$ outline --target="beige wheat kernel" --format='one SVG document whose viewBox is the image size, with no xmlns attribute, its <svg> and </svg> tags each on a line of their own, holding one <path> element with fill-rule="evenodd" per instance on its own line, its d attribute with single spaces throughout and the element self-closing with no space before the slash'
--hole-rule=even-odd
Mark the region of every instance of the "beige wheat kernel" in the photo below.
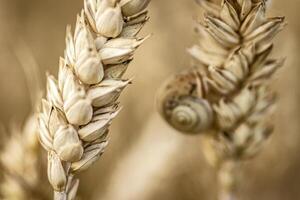
<svg viewBox="0 0 300 200">
<path fill-rule="evenodd" d="M 221 5 L 205 0 L 196 0 L 205 9 L 206 13 L 203 20 L 197 25 L 195 30 L 199 37 L 199 42 L 188 50 L 195 60 L 197 66 L 175 76 L 167 81 L 158 94 L 159 111 L 167 122 L 181 132 L 190 133 L 205 133 L 203 149 L 208 161 L 219 170 L 220 186 L 220 200 L 231 199 L 236 199 L 235 193 L 238 177 L 236 173 L 238 164 L 242 160 L 255 156 L 261 148 L 264 142 L 272 132 L 274 126 L 268 119 L 274 110 L 275 100 L 275 95 L 270 89 L 269 84 L 276 71 L 283 65 L 284 59 L 274 59 L 269 57 L 273 47 L 272 39 L 282 30 L 285 24 L 284 17 L 267 18 L 266 14 L 270 1 L 260 0 L 223 0 Z M 212 116 L 210 122 L 207 116 Z"/>
<path fill-rule="evenodd" d="M 91 166 L 102 154 L 107 144 L 107 134 L 112 121 L 120 111 L 117 100 L 130 81 L 121 79 L 132 59 L 135 51 L 148 37 L 140 39 L 136 36 L 148 19 L 145 9 L 150 1 L 133 1 L 121 2 L 113 0 L 85 0 L 82 12 L 78 15 L 74 33 L 68 25 L 66 36 L 66 47 L 64 57 L 60 58 L 58 78 L 48 74 L 47 81 L 47 97 L 43 99 L 39 116 L 39 127 L 40 131 L 39 138 L 42 145 L 48 152 L 48 178 L 55 192 L 54 198 L 58 200 L 75 199 L 78 181 L 73 175 Z"/>
</svg>

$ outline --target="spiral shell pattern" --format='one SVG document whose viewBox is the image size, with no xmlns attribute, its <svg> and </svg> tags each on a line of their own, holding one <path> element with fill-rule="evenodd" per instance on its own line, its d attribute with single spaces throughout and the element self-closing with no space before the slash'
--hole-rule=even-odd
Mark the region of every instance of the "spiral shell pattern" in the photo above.
<svg viewBox="0 0 300 200">
<path fill-rule="evenodd" d="M 213 122 L 213 112 L 211 107 L 209 103 L 204 98 L 206 90 L 200 73 L 197 70 L 193 69 L 175 75 L 165 82 L 165 83 L 160 89 L 157 96 L 157 104 L 159 111 L 162 116 L 172 127 L 181 132 L 189 134 L 195 134 L 200 133 L 210 128 Z"/>
</svg>

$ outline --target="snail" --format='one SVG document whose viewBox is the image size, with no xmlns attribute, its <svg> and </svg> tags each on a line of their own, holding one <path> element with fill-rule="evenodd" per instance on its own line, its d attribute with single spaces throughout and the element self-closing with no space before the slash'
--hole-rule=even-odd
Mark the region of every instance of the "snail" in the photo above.
<svg viewBox="0 0 300 200">
<path fill-rule="evenodd" d="M 207 130 L 211 127 L 214 119 L 213 112 L 212 108 L 208 101 L 204 98 L 207 91 L 207 88 L 200 72 L 198 69 L 189 69 L 173 76 L 166 81 L 159 90 L 157 97 L 157 105 L 159 112 L 162 116 L 172 127 L 181 132 L 189 134 L 197 134 Z"/>
</svg>

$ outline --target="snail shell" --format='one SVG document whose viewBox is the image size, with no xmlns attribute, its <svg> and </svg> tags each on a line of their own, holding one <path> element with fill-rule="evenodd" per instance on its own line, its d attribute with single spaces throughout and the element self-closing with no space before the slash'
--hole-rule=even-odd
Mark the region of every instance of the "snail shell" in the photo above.
<svg viewBox="0 0 300 200">
<path fill-rule="evenodd" d="M 213 122 L 213 111 L 208 101 L 204 99 L 205 94 L 207 91 L 200 72 L 196 69 L 193 69 L 177 74 L 166 81 L 160 89 L 157 95 L 157 104 L 159 112 L 166 121 L 173 127 L 179 131 L 184 133 L 193 134 L 202 132 L 210 128 Z"/>
</svg>

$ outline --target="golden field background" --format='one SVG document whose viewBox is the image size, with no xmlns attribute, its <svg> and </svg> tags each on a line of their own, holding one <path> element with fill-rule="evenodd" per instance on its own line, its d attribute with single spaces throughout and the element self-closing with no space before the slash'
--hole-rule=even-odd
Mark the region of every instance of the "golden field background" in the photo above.
<svg viewBox="0 0 300 200">
<path fill-rule="evenodd" d="M 110 144 L 104 155 L 96 165 L 81 175 L 80 195 L 82 199 L 111 200 L 215 200 L 217 189 L 214 172 L 205 161 L 201 152 L 201 136 L 184 136 L 177 133 L 163 122 L 156 112 L 154 100 L 156 91 L 165 78 L 174 73 L 189 66 L 190 59 L 185 49 L 197 41 L 192 31 L 194 21 L 200 10 L 192 0 L 152 0 L 149 9 L 151 19 L 141 34 L 145 35 L 149 33 L 154 34 L 137 52 L 126 77 L 134 77 L 134 83 L 125 91 L 120 99 L 124 107 L 120 115 L 113 123 L 110 134 L 111 138 Z M 244 178 L 245 182 L 241 186 L 242 200 L 279 200 L 300 199 L 300 158 L 299 154 L 300 148 L 300 55 L 300 26 L 299 22 L 300 14 L 300 1 L 296 0 L 283 1 L 279 0 L 274 0 L 270 11 L 270 15 L 286 15 L 289 26 L 275 39 L 275 55 L 281 57 L 287 57 L 287 62 L 274 81 L 274 88 L 280 95 L 278 110 L 274 120 L 276 127 L 275 133 L 267 143 L 263 152 L 257 157 L 243 167 Z M 0 0 L 0 121 L 7 126 L 11 120 L 23 121 L 30 111 L 30 90 L 26 85 L 26 78 L 14 53 L 19 40 L 26 41 L 40 67 L 42 81 L 45 82 L 45 72 L 57 73 L 59 56 L 63 55 L 65 30 L 66 24 L 74 24 L 76 15 L 80 10 L 83 4 L 82 0 Z"/>
</svg>

